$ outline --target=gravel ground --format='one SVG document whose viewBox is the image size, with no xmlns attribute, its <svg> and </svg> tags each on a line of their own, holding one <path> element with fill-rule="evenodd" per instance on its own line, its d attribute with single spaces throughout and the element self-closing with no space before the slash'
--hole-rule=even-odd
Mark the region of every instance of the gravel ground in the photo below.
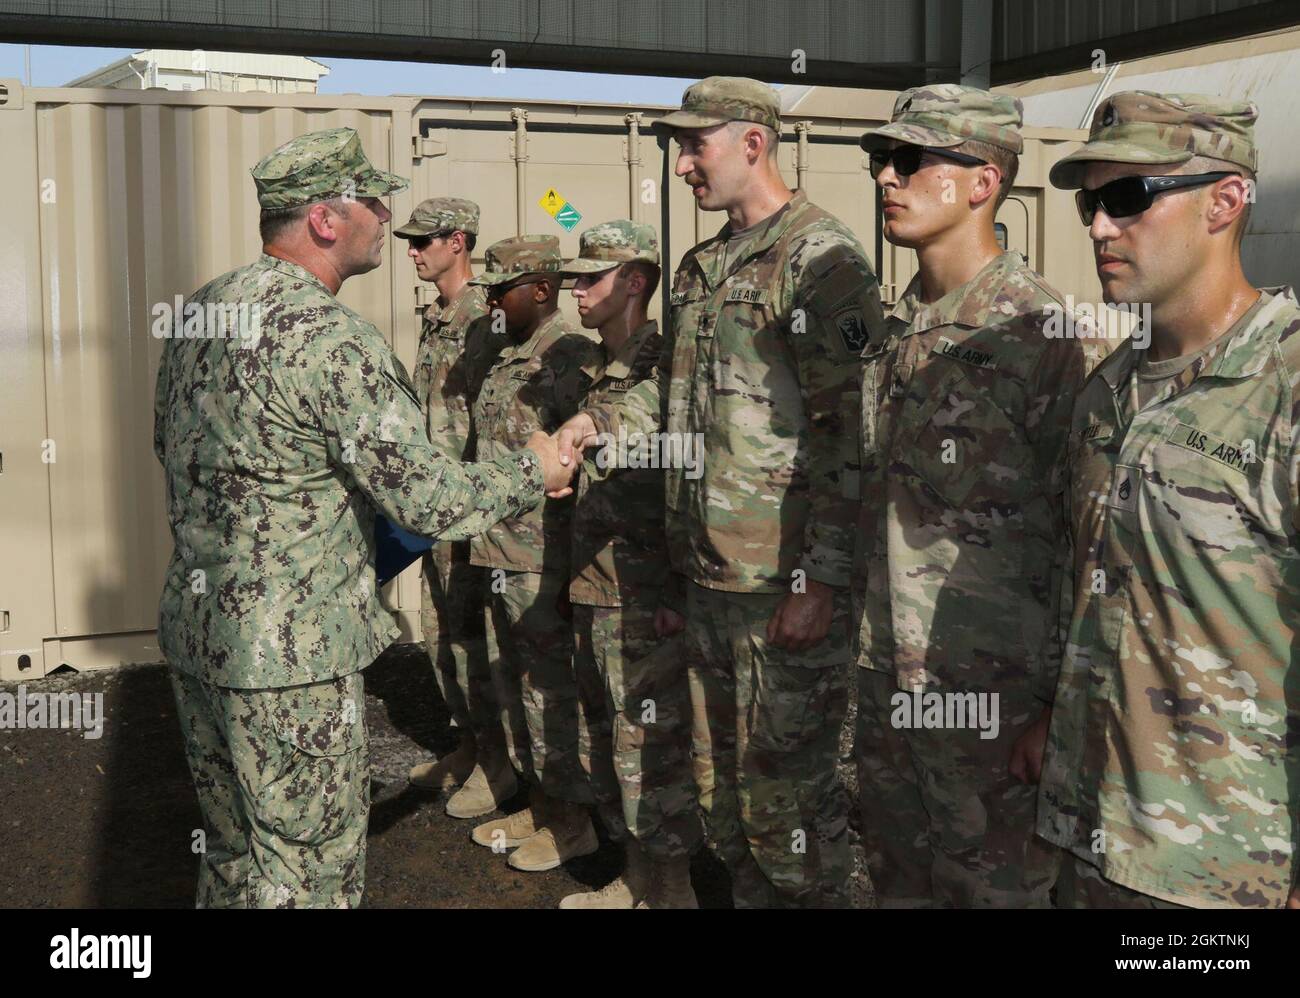
<svg viewBox="0 0 1300 998">
<path fill-rule="evenodd" d="M 93 740 L 72 729 L 0 729 L 0 834 L 4 859 L 0 882 L 0 907 L 191 907 L 197 866 L 190 842 L 201 822 L 185 761 L 167 671 L 159 664 L 80 674 L 69 672 L 25 684 L 31 693 L 103 693 L 105 719 L 102 737 Z M 367 713 L 372 745 L 372 808 L 369 831 L 365 907 L 553 908 L 565 894 L 602 885 L 618 873 L 620 851 L 605 840 L 597 853 L 543 874 L 520 874 L 469 839 L 470 822 L 459 822 L 444 814 L 441 795 L 409 787 L 405 775 L 412 764 L 454 746 L 425 652 L 416 645 L 394 647 L 367 671 Z M 704 851 L 693 862 L 693 879 L 703 907 L 730 907 L 730 886 L 724 867 Z M 855 867 L 851 888 L 856 905 L 871 906 L 871 893 L 858 840 L 856 810 L 850 823 Z M 851 760 L 852 710 L 842 738 L 841 773 L 851 800 L 857 795 Z M 527 803 L 522 794 L 504 807 L 511 812 Z M 16 692 L 19 683 L 5 683 L 0 691 Z"/>
</svg>

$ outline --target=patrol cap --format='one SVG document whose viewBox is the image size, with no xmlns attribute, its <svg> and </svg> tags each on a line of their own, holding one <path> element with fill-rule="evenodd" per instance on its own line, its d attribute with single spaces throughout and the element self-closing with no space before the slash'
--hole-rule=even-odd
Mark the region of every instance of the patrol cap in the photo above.
<svg viewBox="0 0 1300 998">
<path fill-rule="evenodd" d="M 580 235 L 578 257 L 565 262 L 564 270 L 569 275 L 600 273 L 630 261 L 639 261 L 659 266 L 658 237 L 653 226 L 620 219 L 593 226 Z"/>
<path fill-rule="evenodd" d="M 401 238 L 446 234 L 455 231 L 461 231 L 474 235 L 478 234 L 480 211 L 479 205 L 470 200 L 452 197 L 437 197 L 424 200 L 416 206 L 409 220 L 400 227 L 393 230 L 393 234 Z"/>
<path fill-rule="evenodd" d="M 563 263 L 557 237 L 550 235 L 531 234 L 507 238 L 497 242 L 488 247 L 485 254 L 486 271 L 474 278 L 469 283 L 489 286 L 504 283 L 526 275 L 548 273 L 555 273 L 562 278 Z"/>
<path fill-rule="evenodd" d="M 700 81 L 687 88 L 683 95 L 681 109 L 651 123 L 651 128 L 696 128 L 707 127 L 731 121 L 749 121 L 768 126 L 779 133 L 781 125 L 780 97 L 775 89 L 762 82 L 748 78 L 713 76 Z"/>
<path fill-rule="evenodd" d="M 1087 163 L 1095 161 L 1148 165 L 1179 165 L 1198 155 L 1226 161 L 1255 172 L 1257 159 L 1253 130 L 1259 112 L 1253 102 L 1236 101 L 1208 95 L 1171 93 L 1165 94 L 1139 90 L 1116 93 L 1103 101 L 1095 111 L 1087 143 L 1052 166 L 1049 177 L 1052 184 L 1061 189 L 1080 188 Z"/>
<path fill-rule="evenodd" d="M 265 209 L 284 209 L 298 207 L 337 197 L 380 197 L 399 192 L 409 186 L 408 181 L 394 174 L 375 169 L 365 156 L 357 132 L 348 126 L 307 133 L 290 140 L 267 155 L 252 168 L 251 173 L 256 185 L 259 205 Z"/>
<path fill-rule="evenodd" d="M 1023 119 L 1022 102 L 1017 98 L 959 84 L 933 84 L 904 90 L 896 100 L 890 123 L 866 132 L 860 139 L 861 147 L 869 153 L 885 148 L 891 139 L 915 145 L 948 148 L 972 139 L 991 144 L 1018 155 L 1023 151 L 1023 140 L 1019 130 Z"/>
</svg>

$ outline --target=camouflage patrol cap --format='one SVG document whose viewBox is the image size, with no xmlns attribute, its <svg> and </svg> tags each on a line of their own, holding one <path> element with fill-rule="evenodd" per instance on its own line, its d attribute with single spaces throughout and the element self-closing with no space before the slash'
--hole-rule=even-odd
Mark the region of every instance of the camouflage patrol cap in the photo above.
<svg viewBox="0 0 1300 998">
<path fill-rule="evenodd" d="M 869 153 L 885 148 L 891 139 L 915 145 L 948 148 L 972 139 L 991 144 L 1019 155 L 1023 149 L 1023 140 L 1019 130 L 1023 120 L 1022 102 L 1016 98 L 972 87 L 954 84 L 933 84 L 903 91 L 896 100 L 890 123 L 867 132 L 860 139 L 861 147 Z"/>
<path fill-rule="evenodd" d="M 250 171 L 256 186 L 259 205 L 264 209 L 284 209 L 298 207 L 337 197 L 381 197 L 403 190 L 410 185 L 408 181 L 394 174 L 375 169 L 366 158 L 356 131 L 348 126 L 307 133 L 290 140 L 264 157 Z"/>
<path fill-rule="evenodd" d="M 503 239 L 489 246 L 485 253 L 486 271 L 472 279 L 469 283 L 489 286 L 504 283 L 526 275 L 556 272 L 558 277 L 562 277 L 563 264 L 557 236 L 531 234 Z"/>
<path fill-rule="evenodd" d="M 1258 113 L 1255 103 L 1230 100 L 1209 95 L 1128 91 L 1111 95 L 1096 108 L 1086 144 L 1054 164 L 1049 175 L 1052 185 L 1065 189 L 1080 188 L 1087 162 L 1098 161 L 1146 165 L 1178 165 L 1198 155 L 1229 162 L 1254 172 L 1257 161 L 1253 130 Z"/>
<path fill-rule="evenodd" d="M 601 273 L 629 261 L 640 261 L 659 266 L 658 238 L 654 226 L 621 219 L 600 224 L 584 231 L 580 237 L 578 257 L 565 262 L 564 269 L 569 275 Z"/>
<path fill-rule="evenodd" d="M 480 208 L 474 201 L 453 197 L 437 197 L 424 200 L 415 208 L 410 219 L 402 226 L 393 230 L 393 234 L 401 238 L 448 234 L 454 231 L 460 231 L 477 236 L 479 226 Z"/>
<path fill-rule="evenodd" d="M 779 133 L 781 125 L 781 111 L 780 98 L 776 90 L 762 82 L 747 78 L 713 76 L 695 83 L 684 92 L 681 109 L 652 122 L 651 127 L 672 129 L 708 127 L 731 121 L 750 121 L 768 126 Z"/>
</svg>

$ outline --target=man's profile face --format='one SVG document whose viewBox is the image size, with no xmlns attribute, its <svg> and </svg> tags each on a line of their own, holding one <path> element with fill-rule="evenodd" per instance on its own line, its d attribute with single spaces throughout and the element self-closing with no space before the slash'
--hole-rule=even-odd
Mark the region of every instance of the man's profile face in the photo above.
<svg viewBox="0 0 1300 998">
<path fill-rule="evenodd" d="M 516 339 L 534 324 L 540 313 L 541 305 L 549 295 L 549 284 L 547 280 L 528 276 L 523 277 L 499 285 L 489 286 L 487 294 L 487 304 L 490 311 L 500 310 L 504 317 L 507 334 Z"/>
<path fill-rule="evenodd" d="M 382 250 L 387 237 L 386 224 L 393 217 L 383 201 L 375 197 L 361 197 L 345 205 L 343 213 L 335 213 L 335 224 L 338 235 L 336 247 L 342 258 L 343 266 L 349 274 L 361 274 L 376 269 L 382 263 Z"/>
<path fill-rule="evenodd" d="M 627 281 L 620 278 L 621 267 L 615 266 L 602 272 L 591 274 L 578 274 L 571 292 L 577 303 L 577 309 L 583 328 L 597 329 L 611 318 L 621 313 L 626 306 L 628 296 Z"/>
<path fill-rule="evenodd" d="M 744 189 L 748 174 L 743 131 L 730 129 L 730 122 L 704 128 L 683 128 L 675 130 L 674 137 L 680 146 L 674 174 L 683 178 L 692 189 L 697 204 L 703 211 L 725 210 L 737 202 Z"/>
<path fill-rule="evenodd" d="M 1099 206 L 1088 229 L 1104 301 L 1111 304 L 1160 304 L 1178 292 L 1198 266 L 1208 244 L 1203 214 L 1208 188 L 1191 188 L 1157 195 L 1146 212 L 1113 219 Z M 1084 187 L 1092 191 L 1119 177 L 1172 175 L 1180 172 L 1176 165 L 1140 165 L 1094 161 L 1087 164 L 1082 179 Z"/>
<path fill-rule="evenodd" d="M 408 240 L 407 255 L 412 259 L 419 278 L 423 281 L 434 281 L 452 267 L 456 255 L 453 250 L 453 238 L 451 234 L 429 236 L 427 244 L 418 246 L 423 240 L 418 239 Z"/>
<path fill-rule="evenodd" d="M 923 155 L 918 170 L 907 176 L 899 176 L 892 161 L 883 168 L 875 181 L 882 192 L 883 235 L 891 244 L 909 248 L 924 246 L 940 235 L 963 223 L 970 216 L 969 201 L 971 187 L 979 177 L 978 168 L 965 165 L 927 153 Z M 890 150 L 907 144 L 891 140 Z"/>
</svg>

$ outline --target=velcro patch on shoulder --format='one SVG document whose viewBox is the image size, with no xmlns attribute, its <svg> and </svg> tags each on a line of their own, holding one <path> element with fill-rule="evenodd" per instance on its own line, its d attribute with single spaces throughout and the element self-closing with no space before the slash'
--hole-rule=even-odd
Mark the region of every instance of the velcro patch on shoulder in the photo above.
<svg viewBox="0 0 1300 998">
<path fill-rule="evenodd" d="M 989 370 L 996 370 L 998 366 L 998 360 L 992 352 L 974 347 L 963 346 L 946 337 L 940 337 L 931 352 L 973 366 Z"/>
<path fill-rule="evenodd" d="M 1206 457 L 1243 474 L 1250 474 L 1253 465 L 1259 460 L 1254 441 L 1247 440 L 1234 444 L 1182 421 L 1176 421 L 1168 438 L 1170 443 Z"/>
<path fill-rule="evenodd" d="M 867 345 L 868 339 L 868 328 L 860 308 L 854 307 L 837 313 L 833 318 L 833 323 L 845 346 L 849 353 L 855 355 L 860 355 Z"/>
</svg>

